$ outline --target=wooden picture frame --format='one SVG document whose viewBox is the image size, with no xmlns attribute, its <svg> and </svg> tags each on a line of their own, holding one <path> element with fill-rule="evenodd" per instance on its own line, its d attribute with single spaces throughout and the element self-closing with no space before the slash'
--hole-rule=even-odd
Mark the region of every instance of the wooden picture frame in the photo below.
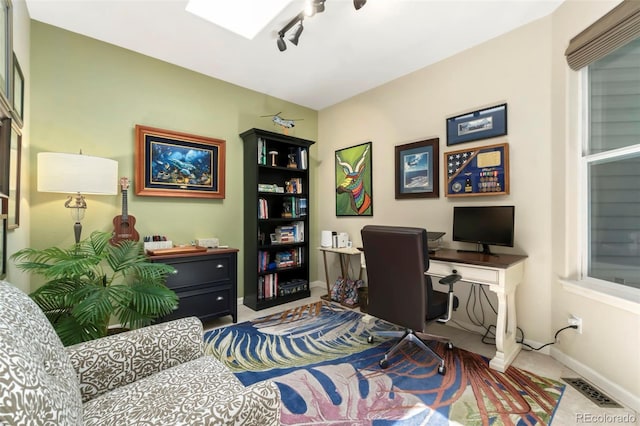
<svg viewBox="0 0 640 426">
<path fill-rule="evenodd" d="M 24 118 L 24 90 L 25 86 L 24 75 L 21 68 L 15 53 L 13 55 L 13 92 L 12 107 L 14 121 L 20 128 L 23 126 Z"/>
<path fill-rule="evenodd" d="M 0 89 L 0 97 L 6 106 L 8 111 L 11 110 L 10 105 L 12 82 L 13 66 L 12 68 L 13 50 L 12 27 L 12 19 L 13 15 L 12 4 L 10 0 L 0 0 Z"/>
<path fill-rule="evenodd" d="M 423 198 L 439 198 L 439 138 L 434 138 L 426 140 L 402 145 L 395 146 L 395 170 L 396 174 L 395 185 L 395 199 Z"/>
<path fill-rule="evenodd" d="M 373 216 L 372 167 L 372 142 L 367 142 L 362 144 L 338 150 L 335 151 L 335 158 L 336 216 Z"/>
<path fill-rule="evenodd" d="M 203 198 L 225 199 L 225 144 L 224 140 L 139 125 L 135 126 L 136 135 L 135 158 L 135 187 L 136 195 L 152 196 Z"/>
<path fill-rule="evenodd" d="M 20 201 L 21 193 L 20 189 L 21 185 L 20 177 L 21 171 L 22 136 L 19 130 L 14 126 L 11 133 L 10 140 L 10 152 L 9 156 L 10 160 L 9 173 L 10 173 L 9 182 L 9 196 L 2 201 L 7 204 L 4 209 L 6 213 L 7 224 L 6 229 L 11 230 L 18 228 L 20 224 Z"/>
<path fill-rule="evenodd" d="M 0 198 L 4 199 L 9 197 L 10 189 L 10 165 L 11 133 L 12 120 L 8 117 L 4 117 L 0 119 Z M 3 209 L 2 213 L 6 215 L 6 207 L 3 203 Z"/>
<path fill-rule="evenodd" d="M 447 119 L 447 146 L 495 137 L 507 134 L 507 104 L 505 103 L 480 110 L 452 117 Z"/>
<path fill-rule="evenodd" d="M 508 143 L 503 143 L 443 153 L 446 166 L 444 170 L 446 184 L 445 189 L 445 197 L 484 196 L 504 195 L 509 194 L 509 151 Z"/>
</svg>

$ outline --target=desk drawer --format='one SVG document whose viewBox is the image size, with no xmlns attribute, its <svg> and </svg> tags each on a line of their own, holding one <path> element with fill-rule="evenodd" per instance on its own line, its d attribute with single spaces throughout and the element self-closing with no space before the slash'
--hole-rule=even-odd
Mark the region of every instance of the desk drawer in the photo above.
<svg viewBox="0 0 640 426">
<path fill-rule="evenodd" d="M 453 273 L 453 270 L 456 270 L 458 274 L 462 276 L 462 280 L 476 283 L 492 285 L 499 285 L 499 271 L 496 269 L 479 266 L 475 265 L 471 267 L 462 264 L 430 260 L 428 274 L 438 277 L 443 277 Z"/>
<path fill-rule="evenodd" d="M 219 286 L 207 288 L 206 287 L 187 291 L 178 292 L 179 300 L 178 309 L 162 319 L 163 321 L 190 316 L 196 316 L 201 319 L 206 317 L 217 316 L 224 314 L 231 314 L 231 304 L 236 302 L 231 295 L 231 287 L 228 282 L 226 286 Z"/>
</svg>

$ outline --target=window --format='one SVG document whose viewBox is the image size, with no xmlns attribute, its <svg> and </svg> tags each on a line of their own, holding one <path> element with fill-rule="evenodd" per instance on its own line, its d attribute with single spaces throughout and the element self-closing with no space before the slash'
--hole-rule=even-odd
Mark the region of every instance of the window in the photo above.
<svg viewBox="0 0 640 426">
<path fill-rule="evenodd" d="M 587 244 L 584 255 L 583 275 L 635 288 L 640 288 L 640 37 L 587 66 L 586 70 L 587 127 L 582 163 L 586 182 L 585 207 L 588 214 L 585 232 Z"/>
</svg>

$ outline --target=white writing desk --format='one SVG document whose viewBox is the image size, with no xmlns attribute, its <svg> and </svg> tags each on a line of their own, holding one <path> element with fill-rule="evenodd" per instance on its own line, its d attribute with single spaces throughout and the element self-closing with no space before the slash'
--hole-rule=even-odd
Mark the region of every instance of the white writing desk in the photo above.
<svg viewBox="0 0 640 426">
<path fill-rule="evenodd" d="M 493 255 L 471 252 L 460 252 L 449 249 L 441 249 L 429 254 L 430 265 L 427 274 L 439 278 L 455 273 L 461 275 L 463 281 L 485 285 L 489 285 L 489 290 L 497 294 L 498 302 L 498 308 L 496 330 L 496 353 L 490 362 L 490 367 L 503 373 L 521 350 L 520 344 L 516 343 L 516 335 L 517 329 L 515 295 L 517 287 L 523 279 L 524 271 L 524 262 L 527 256 L 501 254 Z"/>
</svg>

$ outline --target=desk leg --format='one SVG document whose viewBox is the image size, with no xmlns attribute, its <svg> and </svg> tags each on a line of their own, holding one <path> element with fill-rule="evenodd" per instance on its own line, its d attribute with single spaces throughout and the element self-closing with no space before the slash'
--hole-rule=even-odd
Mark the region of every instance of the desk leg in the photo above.
<svg viewBox="0 0 640 426">
<path fill-rule="evenodd" d="M 516 342 L 517 325 L 516 321 L 515 288 L 508 292 L 496 286 L 490 286 L 490 289 L 497 294 L 498 302 L 498 310 L 496 330 L 496 355 L 490 360 L 490 367 L 500 372 L 504 372 L 518 354 L 521 348 Z"/>
<path fill-rule="evenodd" d="M 327 289 L 327 293 L 325 296 L 321 296 L 322 299 L 331 301 L 331 288 L 329 278 L 327 262 L 326 253 L 325 251 L 322 251 L 323 255 L 324 266 L 325 274 L 326 285 Z"/>
</svg>

